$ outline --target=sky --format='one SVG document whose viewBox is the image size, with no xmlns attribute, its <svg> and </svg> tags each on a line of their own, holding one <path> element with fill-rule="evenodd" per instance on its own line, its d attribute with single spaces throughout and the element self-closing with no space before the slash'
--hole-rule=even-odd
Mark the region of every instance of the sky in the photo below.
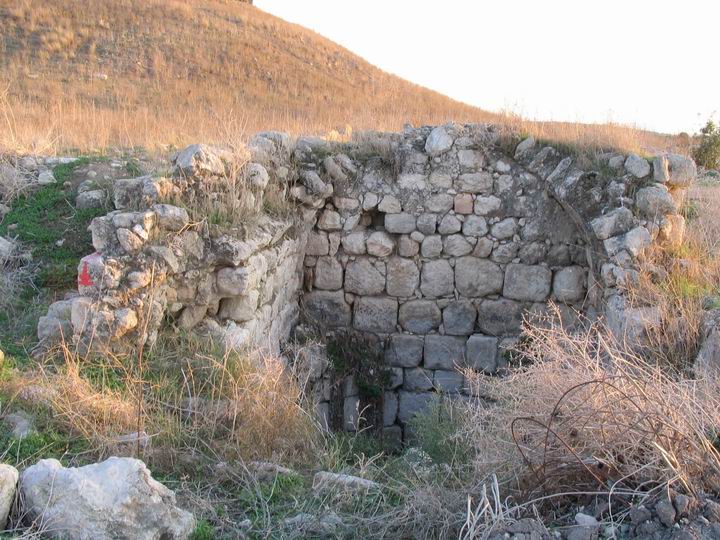
<svg viewBox="0 0 720 540">
<path fill-rule="evenodd" d="M 720 108 L 720 72 L 717 35 L 720 22 L 720 4 L 715 0 L 598 0 L 439 0 L 255 0 L 256 6 L 285 20 L 303 25 L 344 46 L 384 70 L 467 103 L 493 111 L 512 111 L 532 119 L 590 122 L 611 121 L 664 132 L 697 132 L 712 114 L 717 121 Z"/>
</svg>

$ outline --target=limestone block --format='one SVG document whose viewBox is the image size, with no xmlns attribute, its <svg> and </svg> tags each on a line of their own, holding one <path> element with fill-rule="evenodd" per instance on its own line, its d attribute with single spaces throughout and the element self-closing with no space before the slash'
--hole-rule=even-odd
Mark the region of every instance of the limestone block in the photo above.
<svg viewBox="0 0 720 540">
<path fill-rule="evenodd" d="M 667 156 L 670 176 L 668 184 L 674 187 L 687 187 L 694 181 L 697 175 L 697 168 L 695 163 L 693 160 L 681 155 L 674 154 L 670 154 Z"/>
<path fill-rule="evenodd" d="M 473 335 L 467 340 L 466 357 L 466 366 L 476 370 L 479 370 L 489 374 L 495 373 L 497 369 L 498 345 L 498 341 L 496 337 L 480 335 Z"/>
<path fill-rule="evenodd" d="M 482 194 L 484 195 L 488 195 L 492 193 L 494 181 L 491 173 L 487 172 L 479 172 L 475 173 L 461 174 L 455 184 L 457 190 L 461 192 Z"/>
<path fill-rule="evenodd" d="M 426 235 L 430 235 L 435 234 L 437 223 L 437 215 L 435 214 L 426 213 L 418 216 L 416 224 L 418 231 Z"/>
<path fill-rule="evenodd" d="M 435 370 L 433 378 L 433 387 L 439 392 L 455 394 L 460 393 L 464 386 L 464 375 L 457 371 Z"/>
<path fill-rule="evenodd" d="M 387 294 L 391 296 L 406 297 L 413 295 L 418 286 L 419 282 L 420 272 L 418 267 L 413 260 L 397 257 L 393 257 L 388 261 L 386 274 L 387 278 Z"/>
<path fill-rule="evenodd" d="M 462 231 L 464 235 L 474 237 L 481 237 L 486 235 L 488 231 L 487 221 L 484 217 L 473 215 L 466 218 L 463 224 Z"/>
<path fill-rule="evenodd" d="M 361 297 L 354 302 L 353 307 L 353 325 L 355 329 L 368 332 L 387 333 L 391 333 L 396 330 L 398 311 L 398 304 L 395 299 L 376 297 Z"/>
<path fill-rule="evenodd" d="M 506 218 L 492 225 L 490 229 L 491 235 L 497 239 L 502 240 L 512 238 L 516 234 L 517 230 L 517 221 L 513 218 Z"/>
<path fill-rule="evenodd" d="M 549 296 L 551 285 L 552 273 L 548 268 L 537 265 L 509 264 L 506 269 L 504 286 L 503 291 L 504 296 L 511 299 L 540 302 L 545 300 Z"/>
<path fill-rule="evenodd" d="M 450 295 L 454 292 L 454 275 L 453 270 L 448 261 L 444 260 L 436 260 L 434 261 L 428 261 L 423 264 L 421 276 L 421 284 L 420 288 L 424 296 L 429 297 L 438 297 Z"/>
<path fill-rule="evenodd" d="M 473 257 L 463 257 L 456 260 L 455 271 L 455 280 L 458 291 L 461 295 L 468 297 L 481 297 L 486 295 L 499 293 L 502 289 L 503 285 L 503 274 L 501 268 L 496 264 L 490 261 Z"/>
<path fill-rule="evenodd" d="M 597 238 L 601 240 L 605 240 L 613 236 L 627 232 L 632 226 L 634 222 L 634 217 L 630 209 L 622 207 L 613 210 L 602 216 L 596 218 L 591 221 L 591 227 Z"/>
<path fill-rule="evenodd" d="M 650 165 L 647 160 L 635 154 L 631 154 L 626 158 L 624 166 L 627 172 L 637 178 L 643 178 L 650 174 Z"/>
<path fill-rule="evenodd" d="M 425 208 L 427 212 L 442 214 L 446 213 L 453 208 L 454 202 L 453 196 L 445 193 L 430 196 L 425 203 Z"/>
<path fill-rule="evenodd" d="M 241 296 L 236 296 L 232 298 L 223 298 L 220 302 L 220 310 L 219 314 L 221 319 L 230 319 L 236 322 L 245 322 L 253 320 L 256 316 L 256 312 L 258 307 L 258 302 L 260 298 L 260 293 L 254 289 Z"/>
<path fill-rule="evenodd" d="M 345 273 L 345 292 L 361 295 L 376 295 L 380 294 L 385 290 L 386 278 L 368 258 L 359 258 L 354 261 L 348 262 Z"/>
<path fill-rule="evenodd" d="M 402 368 L 413 367 L 417 367 L 422 360 L 424 341 L 423 337 L 403 334 L 393 334 L 388 341 L 385 352 L 385 363 L 388 365 Z"/>
<path fill-rule="evenodd" d="M 483 153 L 477 150 L 464 149 L 458 151 L 458 159 L 460 166 L 464 169 L 477 170 L 483 167 L 485 163 L 485 157 Z"/>
<path fill-rule="evenodd" d="M 535 140 L 532 136 L 525 139 L 518 144 L 515 150 L 514 157 L 516 160 L 521 159 L 525 157 L 532 151 L 536 144 Z"/>
<path fill-rule="evenodd" d="M 658 183 L 666 183 L 670 180 L 669 165 L 669 161 L 667 157 L 668 156 L 660 155 L 653 158 L 653 179 Z"/>
<path fill-rule="evenodd" d="M 196 306 L 187 306 L 184 308 L 177 321 L 178 327 L 185 330 L 190 330 L 199 324 L 204 318 L 208 310 L 208 306 L 204 305 Z M 253 310 L 253 316 L 254 314 L 254 308 Z"/>
<path fill-rule="evenodd" d="M 330 327 L 345 327 L 350 325 L 351 321 L 351 310 L 350 306 L 346 301 L 343 291 L 313 291 L 304 295 L 303 300 L 303 311 L 306 317 L 311 321 L 320 325 Z"/>
<path fill-rule="evenodd" d="M 391 195 L 385 195 L 378 205 L 378 211 L 388 214 L 395 213 L 401 213 L 402 209 L 400 201 L 395 197 Z"/>
<path fill-rule="evenodd" d="M 606 239 L 603 244 L 608 255 L 612 257 L 618 254 L 622 251 L 625 251 L 634 257 L 639 256 L 652 242 L 652 238 L 646 227 L 639 226 L 622 235 Z"/>
<path fill-rule="evenodd" d="M 398 397 L 396 392 L 385 392 L 383 396 L 383 426 L 390 426 L 394 424 L 397 418 L 398 406 Z"/>
<path fill-rule="evenodd" d="M 420 250 L 420 246 L 418 242 L 414 240 L 410 237 L 406 235 L 401 235 L 398 240 L 398 254 L 403 257 L 413 257 L 418 254 Z"/>
<path fill-rule="evenodd" d="M 438 126 L 433 129 L 427 139 L 425 145 L 425 152 L 431 157 L 436 157 L 446 152 L 451 148 L 454 141 L 443 126 Z"/>
<path fill-rule="evenodd" d="M 556 299 L 561 302 L 576 302 L 584 299 L 587 280 L 587 273 L 585 269 L 579 266 L 571 266 L 556 271 L 553 277 L 553 293 Z"/>
<path fill-rule="evenodd" d="M 445 171 L 441 170 L 436 170 L 431 172 L 429 179 L 430 184 L 434 187 L 440 189 L 446 189 L 452 187 L 452 176 Z"/>
<path fill-rule="evenodd" d="M 446 214 L 442 219 L 438 227 L 438 232 L 442 235 L 447 235 L 456 233 L 460 231 L 462 226 L 462 222 L 454 215 L 450 214 Z"/>
<path fill-rule="evenodd" d="M 454 234 L 445 237 L 443 244 L 443 254 L 450 257 L 459 257 L 470 254 L 474 248 L 462 234 Z"/>
<path fill-rule="evenodd" d="M 487 258 L 491 254 L 493 247 L 493 241 L 486 237 L 482 237 L 484 238 L 479 238 L 473 250 L 472 255 L 479 258 Z"/>
<path fill-rule="evenodd" d="M 183 208 L 167 204 L 156 204 L 152 206 L 152 211 L 157 215 L 157 223 L 160 228 L 171 231 L 178 231 L 184 228 L 190 221 L 187 211 Z"/>
<path fill-rule="evenodd" d="M 435 302 L 428 300 L 411 300 L 401 305 L 399 311 L 399 324 L 406 330 L 418 334 L 425 334 L 438 328 L 441 321 L 441 313 L 440 309 Z"/>
<path fill-rule="evenodd" d="M 336 231 L 342 229 L 342 221 L 341 217 L 339 213 L 332 210 L 326 209 L 322 211 L 318 220 L 317 226 L 320 230 L 331 231 Z"/>
<path fill-rule="evenodd" d="M 478 327 L 483 333 L 495 336 L 500 336 L 515 335 L 519 334 L 522 325 L 524 308 L 522 304 L 506 298 L 500 298 L 496 300 L 484 300 L 478 308 Z"/>
<path fill-rule="evenodd" d="M 454 210 L 456 214 L 460 214 L 465 215 L 473 213 L 473 206 L 474 202 L 471 194 L 459 194 L 455 196 L 454 203 Z"/>
<path fill-rule="evenodd" d="M 432 236 L 428 236 L 423 239 L 421 246 L 421 253 L 423 257 L 430 258 L 435 258 L 440 256 L 442 252 L 443 248 L 443 244 L 442 237 L 438 235 L 434 235 Z"/>
<path fill-rule="evenodd" d="M 315 267 L 315 280 L 314 282 L 315 288 L 325 290 L 337 290 L 343 287 L 343 269 L 341 264 L 335 257 L 319 257 Z"/>
<path fill-rule="evenodd" d="M 406 213 L 398 213 L 396 214 L 386 214 L 384 220 L 384 225 L 387 232 L 398 234 L 408 234 L 415 230 L 416 220 L 414 215 Z"/>
<path fill-rule="evenodd" d="M 421 368 L 404 369 L 404 382 L 403 389 L 410 391 L 427 391 L 433 389 L 433 372 L 429 370 Z"/>
<path fill-rule="evenodd" d="M 365 234 L 364 232 L 354 232 L 342 237 L 341 242 L 345 253 L 352 255 L 361 255 L 366 253 Z"/>
<path fill-rule="evenodd" d="M 428 335 L 425 337 L 424 356 L 424 367 L 428 369 L 435 369 L 454 370 L 456 365 L 462 365 L 465 355 L 465 349 L 466 339 L 461 337 L 436 335 Z"/>
<path fill-rule="evenodd" d="M 506 242 L 508 243 L 501 244 L 494 248 L 491 257 L 490 257 L 493 262 L 500 263 L 509 263 L 518 256 L 519 244 L 514 242 Z"/>
<path fill-rule="evenodd" d="M 677 211 L 675 203 L 666 186 L 662 184 L 655 184 L 640 189 L 637 191 L 635 199 L 636 205 L 641 214 L 650 219 L 654 219 L 668 214 L 672 214 Z"/>
<path fill-rule="evenodd" d="M 443 309 L 442 318 L 444 330 L 447 335 L 455 335 L 460 336 L 472 334 L 477 317 L 477 310 L 472 302 L 465 300 L 459 300 L 449 304 Z"/>
<path fill-rule="evenodd" d="M 174 493 L 164 485 L 153 479 L 150 472 L 142 461 L 130 458 L 111 457 L 105 461 L 75 468 L 65 468 L 57 459 L 43 459 L 24 470 L 20 478 L 19 487 L 24 503 L 24 510 L 29 520 L 44 524 L 44 531 L 50 531 L 53 538 L 73 538 L 79 540 L 95 540 L 121 537 L 148 540 L 163 538 L 170 540 L 189 538 L 195 527 L 195 520 L 192 514 L 178 507 Z"/>
<path fill-rule="evenodd" d="M 239 296 L 245 294 L 251 285 L 251 273 L 249 269 L 245 267 L 228 267 L 218 270 L 216 277 L 216 288 L 220 296 Z"/>
<path fill-rule="evenodd" d="M 407 423 L 418 414 L 426 412 L 432 399 L 434 393 L 426 392 L 415 393 L 415 392 L 400 391 L 398 394 L 399 400 L 398 414 L 397 418 L 402 423 Z"/>
<path fill-rule="evenodd" d="M 482 216 L 488 216 L 500 210 L 502 203 L 501 199 L 493 195 L 487 196 L 477 196 L 474 202 L 474 214 Z"/>
<path fill-rule="evenodd" d="M 371 234 L 367 240 L 366 245 L 368 254 L 378 257 L 387 257 L 392 253 L 395 246 L 394 240 L 387 233 L 380 231 L 376 231 Z"/>
</svg>

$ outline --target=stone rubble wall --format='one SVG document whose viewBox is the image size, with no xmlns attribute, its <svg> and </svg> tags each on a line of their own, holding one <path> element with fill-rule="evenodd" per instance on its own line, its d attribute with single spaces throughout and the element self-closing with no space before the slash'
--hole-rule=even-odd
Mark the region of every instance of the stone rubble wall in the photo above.
<svg viewBox="0 0 720 540">
<path fill-rule="evenodd" d="M 519 339 L 523 317 L 546 313 L 548 300 L 555 303 L 569 328 L 583 316 L 604 315 L 617 333 L 640 333 L 651 314 L 627 304 L 622 290 L 637 277 L 644 252 L 653 244 L 681 243 L 685 224 L 678 210 L 696 173 L 694 162 L 678 155 L 658 156 L 651 161 L 635 155 L 604 154 L 593 167 L 582 167 L 575 158 L 529 138 L 511 148 L 492 126 L 450 124 L 445 126 L 410 128 L 396 134 L 373 133 L 346 144 L 265 131 L 248 142 L 249 160 L 244 176 L 258 193 L 270 183 L 284 186 L 297 203 L 296 217 L 283 221 L 264 218 L 252 231 L 191 223 L 184 207 L 163 202 L 171 195 L 182 202 L 195 191 L 210 192 L 231 159 L 221 151 L 196 144 L 177 155 L 172 178 L 141 177 L 115 183 L 115 211 L 91 224 L 96 253 L 84 258 L 79 267 L 79 296 L 53 305 L 39 327 L 40 338 L 55 338 L 58 328 L 80 340 L 99 339 L 103 344 L 134 343 L 154 335 L 168 316 L 182 329 L 200 328 L 221 337 L 228 347 L 261 346 L 277 351 L 300 315 L 327 335 L 351 331 L 373 337 L 382 348 L 392 381 L 383 398 L 384 427 L 393 436 L 439 392 L 462 396 L 469 393 L 459 368 L 471 368 L 492 375 L 505 367 L 505 351 Z M 344 426 L 355 426 L 361 402 L 357 384 L 344 384 Z M 315 382 L 327 386 L 329 372 L 319 371 Z M 330 409 L 321 396 L 320 411 Z"/>
</svg>

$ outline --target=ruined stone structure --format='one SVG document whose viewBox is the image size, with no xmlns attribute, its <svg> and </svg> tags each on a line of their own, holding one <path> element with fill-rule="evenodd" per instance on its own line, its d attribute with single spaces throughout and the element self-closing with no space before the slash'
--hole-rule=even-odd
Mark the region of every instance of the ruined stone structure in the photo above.
<svg viewBox="0 0 720 540">
<path fill-rule="evenodd" d="M 229 347 L 261 347 L 277 352 L 299 318 L 329 333 L 352 330 L 371 337 L 383 351 L 385 364 L 392 375 L 383 398 L 383 425 L 393 435 L 438 392 L 461 395 L 467 391 L 460 368 L 468 367 L 492 375 L 504 366 L 504 351 L 518 339 L 524 315 L 545 312 L 548 300 L 556 303 L 567 325 L 576 324 L 579 312 L 591 317 L 604 313 L 615 332 L 639 335 L 652 316 L 648 308 L 626 306 L 622 288 L 636 277 L 643 252 L 654 243 L 681 243 L 685 222 L 677 210 L 696 172 L 693 162 L 677 155 L 659 156 L 650 161 L 635 155 L 605 154 L 593 167 L 580 167 L 574 158 L 529 138 L 511 146 L 490 125 L 451 126 L 408 128 L 397 134 L 367 134 L 358 142 L 334 143 L 318 138 L 292 139 L 283 133 L 260 133 L 249 142 L 250 162 L 241 174 L 251 196 L 259 196 L 268 185 L 284 185 L 297 205 L 296 216 L 285 219 L 262 218 L 252 227 L 211 225 L 206 221 L 193 222 L 182 202 L 193 200 L 192 194 L 220 192 L 230 159 L 221 151 L 195 144 L 178 155 L 170 178 L 143 177 L 115 183 L 115 211 L 91 224 L 95 253 L 83 259 L 79 269 L 79 296 L 53 305 L 39 327 L 40 338 L 51 340 L 61 331 L 83 342 L 114 346 L 151 339 L 166 319 L 185 329 L 199 329 L 219 337 Z M 345 384 L 344 426 L 355 426 L 359 402 L 357 385 Z M 312 376 L 320 383 L 327 374 L 321 369 Z M 320 390 L 320 401 L 330 397 Z"/>
</svg>

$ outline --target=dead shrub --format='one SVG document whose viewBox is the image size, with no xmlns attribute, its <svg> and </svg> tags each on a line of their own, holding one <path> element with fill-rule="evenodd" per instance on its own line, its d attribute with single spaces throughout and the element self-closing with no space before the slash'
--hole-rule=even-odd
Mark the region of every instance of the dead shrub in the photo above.
<svg viewBox="0 0 720 540">
<path fill-rule="evenodd" d="M 665 489 L 670 486 L 691 494 L 720 488 L 720 461 L 716 431 L 720 425 L 720 402 L 717 385 L 711 381 L 699 381 L 677 378 L 660 367 L 646 362 L 608 337 L 603 328 L 596 324 L 577 334 L 570 334 L 557 322 L 540 327 L 527 326 L 528 338 L 520 352 L 526 361 L 523 366 L 513 369 L 506 378 L 489 378 L 468 372 L 474 392 L 489 400 L 469 405 L 463 436 L 471 441 L 476 453 L 475 470 L 481 478 L 496 472 L 508 490 L 524 500 L 596 493 L 611 496 Z"/>
</svg>

